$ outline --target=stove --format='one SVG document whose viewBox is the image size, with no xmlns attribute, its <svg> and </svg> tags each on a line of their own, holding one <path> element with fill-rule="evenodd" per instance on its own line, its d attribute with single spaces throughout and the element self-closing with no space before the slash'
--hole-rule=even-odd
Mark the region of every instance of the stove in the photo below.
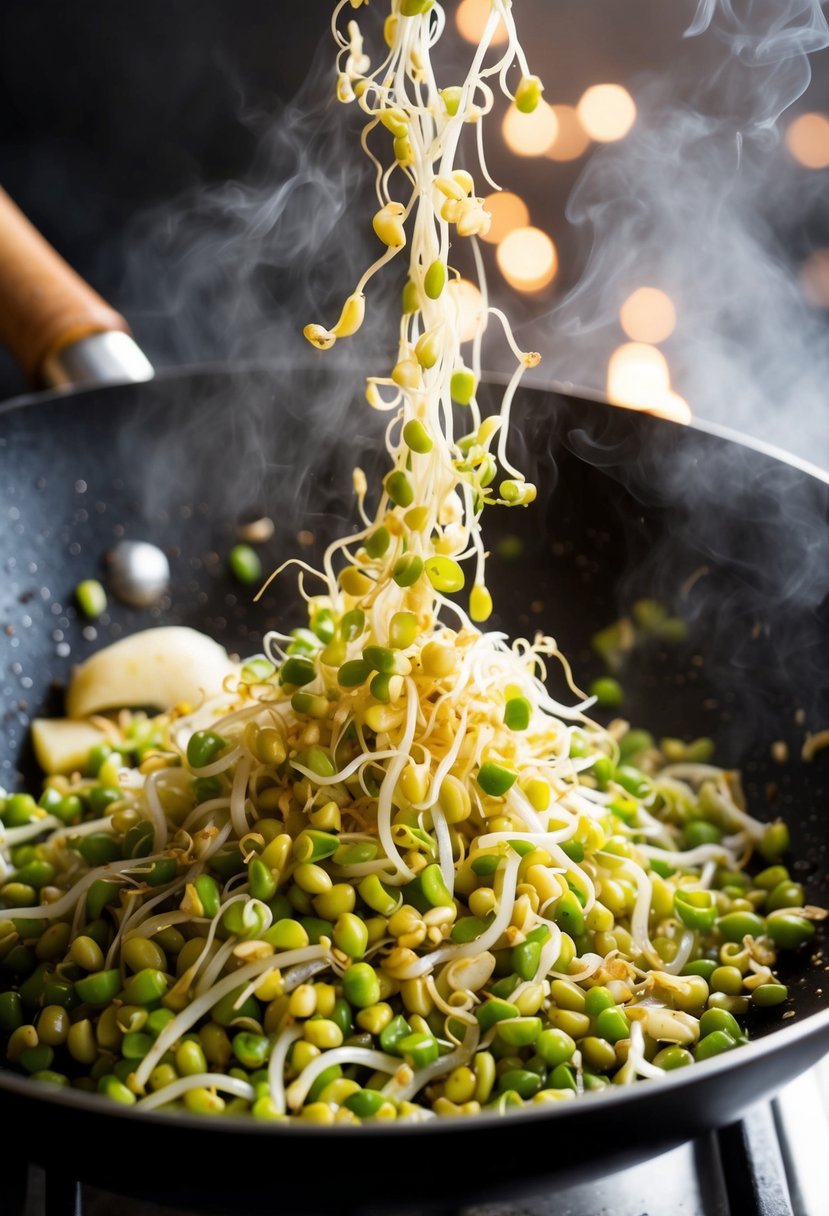
<svg viewBox="0 0 829 1216">
<path fill-rule="evenodd" d="M 742 1121 L 599 1180 L 572 1185 L 520 1202 L 455 1209 L 452 1216 L 829 1216 L 829 1055 L 820 1064 L 784 1088 L 775 1098 L 750 1109 Z M 160 1196 L 157 1204 L 140 1203 L 25 1166 L 15 1185 L 6 1162 L 0 1200 L 2 1216 L 203 1216 L 200 1212 Z M 246 1216 L 244 1193 L 240 1193 L 239 1207 L 220 1216 Z M 290 1216 L 290 1212 L 275 1206 L 279 1216 Z M 450 1211 L 441 1208 L 438 1216 L 450 1216 Z M 397 1216 L 386 1209 L 382 1216 Z M 330 1208 L 319 1214 L 329 1216 Z"/>
</svg>

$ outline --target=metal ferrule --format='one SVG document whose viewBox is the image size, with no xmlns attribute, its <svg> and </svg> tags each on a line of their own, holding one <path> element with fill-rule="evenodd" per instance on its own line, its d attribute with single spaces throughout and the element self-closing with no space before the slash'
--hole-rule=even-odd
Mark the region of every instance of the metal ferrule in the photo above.
<svg viewBox="0 0 829 1216">
<path fill-rule="evenodd" d="M 86 385 L 118 384 L 147 381 L 154 377 L 154 369 L 135 341 L 126 333 L 112 331 L 93 334 L 67 346 L 48 358 L 42 369 L 42 377 L 47 387 L 58 388 Z"/>
</svg>

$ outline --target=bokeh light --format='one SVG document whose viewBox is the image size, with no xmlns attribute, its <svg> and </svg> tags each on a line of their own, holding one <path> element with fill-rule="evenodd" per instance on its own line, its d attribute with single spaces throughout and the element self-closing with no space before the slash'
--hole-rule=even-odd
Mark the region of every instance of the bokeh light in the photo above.
<svg viewBox="0 0 829 1216">
<path fill-rule="evenodd" d="M 809 303 L 818 308 L 829 309 L 829 249 L 821 248 L 813 251 L 809 256 L 801 268 L 800 277 L 801 286 L 805 297 Z"/>
<path fill-rule="evenodd" d="M 580 120 L 576 108 L 568 105 L 554 105 L 552 108 L 558 124 L 557 134 L 553 143 L 547 150 L 546 155 L 553 160 L 562 162 L 575 160 L 582 156 L 589 146 L 591 141 Z"/>
<path fill-rule="evenodd" d="M 461 0 L 456 13 L 456 24 L 461 35 L 468 41 L 477 45 L 480 41 L 492 10 L 491 0 Z M 492 45 L 502 45 L 508 40 L 504 23 L 500 20 L 492 41 Z"/>
<path fill-rule="evenodd" d="M 789 151 L 795 160 L 805 167 L 812 169 L 822 169 L 829 166 L 829 117 L 821 113 L 805 113 L 794 119 L 786 130 L 785 140 Z"/>
<path fill-rule="evenodd" d="M 554 280 L 558 267 L 558 258 L 555 246 L 548 234 L 535 227 L 529 226 L 513 230 L 499 245 L 496 256 L 499 268 L 506 281 L 517 290 L 526 293 L 540 292 Z"/>
<path fill-rule="evenodd" d="M 506 145 L 517 155 L 528 157 L 541 156 L 548 152 L 555 142 L 558 134 L 558 123 L 554 109 L 542 99 L 534 111 L 528 114 L 520 111 L 514 105 L 510 106 L 504 117 L 502 129 Z"/>
<path fill-rule="evenodd" d="M 469 280 L 463 279 L 454 279 L 449 283 L 448 288 L 458 308 L 461 336 L 461 342 L 472 341 L 481 329 L 484 318 L 483 296 L 478 286 Z"/>
<path fill-rule="evenodd" d="M 580 122 L 590 137 L 598 142 L 612 142 L 624 138 L 630 130 L 636 118 L 637 110 L 632 97 L 624 87 L 616 84 L 598 84 L 587 89 L 578 103 L 577 111 Z"/>
<path fill-rule="evenodd" d="M 631 342 L 621 346 L 614 351 L 609 360 L 607 380 L 608 399 L 611 403 L 635 409 L 657 410 L 671 392 L 669 367 L 664 355 L 656 348 L 646 344 Z"/>
<path fill-rule="evenodd" d="M 620 310 L 620 322 L 625 333 L 633 342 L 657 344 L 665 340 L 673 333 L 676 326 L 676 310 L 671 298 L 662 290 L 650 287 L 642 287 L 632 293 L 625 301 Z"/>
<path fill-rule="evenodd" d="M 670 390 L 660 402 L 658 406 L 650 411 L 663 417 L 684 425 L 689 424 L 692 420 L 692 411 L 687 401 L 675 391 Z"/>
<path fill-rule="evenodd" d="M 507 191 L 499 191 L 491 194 L 484 199 L 484 206 L 492 217 L 491 229 L 482 239 L 493 244 L 498 244 L 515 229 L 528 226 L 530 217 L 527 205 L 518 195 Z"/>
</svg>

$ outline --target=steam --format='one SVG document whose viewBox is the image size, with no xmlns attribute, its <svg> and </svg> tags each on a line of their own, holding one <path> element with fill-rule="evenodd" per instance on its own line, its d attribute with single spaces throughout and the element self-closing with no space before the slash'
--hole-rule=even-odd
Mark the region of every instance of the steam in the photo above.
<svg viewBox="0 0 829 1216">
<path fill-rule="evenodd" d="M 821 177 L 800 170 L 780 148 L 779 116 L 807 89 L 811 74 L 809 55 L 829 45 L 829 28 L 818 0 L 701 0 L 672 72 L 644 80 L 635 92 L 640 118 L 626 141 L 601 149 L 589 163 L 569 202 L 568 218 L 590 241 L 584 272 L 576 287 L 522 341 L 538 341 L 549 375 L 602 391 L 609 354 L 623 339 L 617 313 L 626 296 L 643 284 L 662 287 L 676 303 L 680 327 L 666 348 L 675 386 L 698 415 L 755 434 L 809 458 L 819 445 L 829 451 L 829 418 L 824 406 L 829 375 L 829 340 L 821 317 L 806 304 L 783 241 L 803 223 L 823 187 Z"/>
<path fill-rule="evenodd" d="M 155 473 L 148 491 L 154 506 L 167 509 L 199 488 L 199 470 L 217 463 L 212 433 L 222 414 L 233 413 L 233 444 L 215 474 L 212 509 L 238 518 L 263 501 L 295 531 L 307 527 L 314 510 L 311 469 L 332 461 L 350 472 L 356 451 L 342 439 L 346 431 L 355 441 L 371 427 L 370 410 L 361 403 L 366 375 L 376 370 L 377 357 L 393 348 L 395 309 L 389 306 L 390 294 L 399 290 L 394 273 L 378 277 L 368 291 L 368 317 L 361 334 L 325 356 L 313 351 L 301 335 L 307 322 L 333 323 L 361 270 L 376 256 L 377 241 L 370 228 L 372 171 L 359 146 L 360 114 L 334 100 L 334 44 L 323 22 L 320 45 L 299 93 L 276 113 L 244 115 L 256 145 L 255 159 L 244 179 L 209 186 L 197 181 L 187 193 L 139 215 L 126 243 L 129 253 L 120 300 L 140 343 L 152 352 L 157 366 L 205 365 L 226 369 L 267 367 L 267 376 L 247 385 L 226 380 L 214 390 L 200 381 L 192 404 L 182 400 L 176 442 L 154 440 L 158 431 L 144 415 L 123 439 L 125 457 L 136 460 L 136 450 L 152 450 L 144 457 Z M 273 445 L 262 439 L 279 421 L 279 464 L 273 463 Z"/>
</svg>

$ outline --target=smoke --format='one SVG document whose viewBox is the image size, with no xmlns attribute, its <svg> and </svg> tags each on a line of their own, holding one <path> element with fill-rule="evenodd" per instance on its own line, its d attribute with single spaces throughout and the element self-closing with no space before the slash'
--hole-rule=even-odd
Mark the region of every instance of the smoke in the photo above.
<svg viewBox="0 0 829 1216">
<path fill-rule="evenodd" d="M 674 385 L 699 416 L 757 436 L 820 463 L 829 453 L 829 412 L 825 407 L 829 368 L 829 338 L 824 321 L 804 300 L 790 248 L 820 197 L 824 181 L 799 169 L 781 147 L 779 116 L 805 92 L 811 78 L 810 55 L 829 46 L 829 28 L 818 0 L 701 0 L 672 71 L 643 79 L 635 90 L 639 119 L 626 141 L 600 149 L 590 161 L 569 200 L 567 219 L 588 238 L 584 271 L 577 284 L 547 315 L 521 330 L 521 343 L 543 350 L 548 375 L 602 392 L 609 356 L 624 339 L 618 320 L 620 305 L 643 284 L 663 288 L 677 306 L 678 328 L 665 347 Z M 821 689 L 825 687 L 825 610 L 829 548 L 826 486 L 731 443 L 714 443 L 689 433 L 672 443 L 662 437 L 632 461 L 621 440 L 573 428 L 565 445 L 624 485 L 647 510 L 668 508 L 666 534 L 630 564 L 618 588 L 620 611 L 638 594 L 656 594 L 681 611 L 711 665 L 710 676 L 739 706 L 740 745 L 774 736 L 786 705 L 806 707 L 819 722 Z"/>
<path fill-rule="evenodd" d="M 623 300 L 642 283 L 660 287 L 675 301 L 680 324 L 666 348 L 675 386 L 699 415 L 758 435 L 809 458 L 821 447 L 829 451 L 829 418 L 823 407 L 829 370 L 829 339 L 821 317 L 804 300 L 788 248 L 820 198 L 822 179 L 799 169 L 780 146 L 779 116 L 807 89 L 811 75 L 809 55 L 829 45 L 829 30 L 819 0 L 702 0 L 673 69 L 644 79 L 635 91 L 640 116 L 626 141 L 600 149 L 589 163 L 570 200 L 567 215 L 588 245 L 584 272 L 577 285 L 521 341 L 538 341 L 555 378 L 599 389 L 610 354 L 622 339 L 617 316 Z"/>
<path fill-rule="evenodd" d="M 171 443 L 169 428 L 142 416 L 122 439 L 124 454 L 134 460 L 137 445 L 155 472 L 147 495 L 164 509 L 198 491 L 204 467 L 216 466 L 212 508 L 239 517 L 264 500 L 288 530 L 302 529 L 313 510 L 312 470 L 324 466 L 350 472 L 360 436 L 371 430 L 371 412 L 362 400 L 365 379 L 394 346 L 395 309 L 388 304 L 401 285 L 393 270 L 372 281 L 367 292 L 367 318 L 361 333 L 324 354 L 312 350 L 301 334 L 309 321 L 332 325 L 363 270 L 377 256 L 377 242 L 371 228 L 373 171 L 359 144 L 363 114 L 334 100 L 334 43 L 324 22 L 319 22 L 323 37 L 299 93 L 275 113 L 242 112 L 256 144 L 255 158 L 244 178 L 210 186 L 198 182 L 182 195 L 138 215 L 125 243 L 129 252 L 120 299 L 140 342 L 153 353 L 157 366 L 208 365 L 224 369 L 267 368 L 267 376 L 221 380 L 221 392 L 206 392 L 203 380 L 198 383 L 196 400 L 187 400 L 187 382 L 180 381 L 177 440 Z M 234 417 L 232 446 L 217 460 L 215 436 L 227 411 Z M 267 434 L 277 429 L 280 437 L 277 463 Z M 344 432 L 356 443 L 343 443 Z"/>
</svg>

